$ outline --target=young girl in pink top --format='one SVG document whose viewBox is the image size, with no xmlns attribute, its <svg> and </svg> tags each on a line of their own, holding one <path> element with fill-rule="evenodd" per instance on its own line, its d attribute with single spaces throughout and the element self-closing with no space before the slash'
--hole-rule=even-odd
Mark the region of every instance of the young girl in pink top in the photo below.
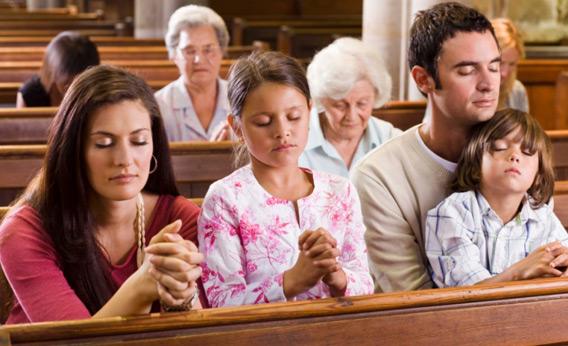
<svg viewBox="0 0 568 346">
<path fill-rule="evenodd" d="M 248 151 L 251 163 L 212 185 L 205 198 L 198 224 L 198 238 L 200 251 L 205 255 L 202 278 L 209 302 L 213 307 L 368 294 L 372 293 L 372 281 L 368 271 L 367 259 L 363 236 L 364 230 L 358 197 L 351 183 L 343 178 L 298 167 L 298 159 L 307 142 L 310 105 L 310 95 L 303 68 L 294 60 L 275 51 L 242 58 L 231 69 L 229 80 L 229 97 L 232 113 L 227 120 Z"/>
</svg>

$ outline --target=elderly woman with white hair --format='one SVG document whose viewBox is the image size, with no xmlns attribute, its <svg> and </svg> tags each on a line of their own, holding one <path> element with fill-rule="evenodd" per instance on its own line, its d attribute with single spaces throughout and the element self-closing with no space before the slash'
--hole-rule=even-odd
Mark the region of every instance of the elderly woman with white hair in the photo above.
<svg viewBox="0 0 568 346">
<path fill-rule="evenodd" d="M 169 56 L 176 64 L 180 72 L 179 78 L 155 93 L 164 122 L 169 141 L 203 141 L 214 140 L 219 131 L 217 127 L 221 127 L 225 124 L 229 108 L 227 97 L 227 82 L 219 77 L 223 53 L 228 45 L 229 35 L 224 22 L 220 16 L 208 7 L 194 5 L 189 5 L 177 9 L 170 18 L 165 40 Z"/>
<path fill-rule="evenodd" d="M 301 166 L 347 177 L 352 166 L 368 152 L 402 132 L 391 124 L 371 116 L 373 108 L 378 108 L 384 105 L 390 97 L 392 85 L 391 79 L 380 56 L 368 48 L 359 40 L 352 38 L 340 38 L 315 55 L 307 70 L 307 75 L 312 98 L 315 105 L 312 109 L 308 142 L 299 162 Z"/>
</svg>

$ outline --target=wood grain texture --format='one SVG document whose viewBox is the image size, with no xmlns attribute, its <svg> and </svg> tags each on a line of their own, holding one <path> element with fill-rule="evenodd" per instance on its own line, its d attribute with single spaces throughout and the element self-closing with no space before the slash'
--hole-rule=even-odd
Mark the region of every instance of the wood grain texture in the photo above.
<svg viewBox="0 0 568 346">
<path fill-rule="evenodd" d="M 113 345 L 120 343 L 143 345 L 181 345 L 195 342 L 204 345 L 227 343 L 233 345 L 285 345 L 290 344 L 325 345 L 426 344 L 530 344 L 568 341 L 568 330 L 564 326 L 568 313 L 568 281 L 563 279 L 542 279 L 529 281 L 467 287 L 381 294 L 357 297 L 202 310 L 184 313 L 92 320 L 44 323 L 1 327 L 0 331 L 9 334 L 11 344 L 50 344 L 65 343 Z"/>
</svg>

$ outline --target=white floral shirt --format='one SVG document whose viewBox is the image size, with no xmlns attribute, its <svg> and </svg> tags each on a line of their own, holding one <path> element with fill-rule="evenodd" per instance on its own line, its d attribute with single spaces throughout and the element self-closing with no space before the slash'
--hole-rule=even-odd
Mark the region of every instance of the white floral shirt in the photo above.
<svg viewBox="0 0 568 346">
<path fill-rule="evenodd" d="M 340 255 L 338 259 L 347 277 L 346 296 L 372 294 L 373 284 L 369 273 L 366 249 L 363 236 L 364 229 L 358 196 L 352 184 L 344 178 L 321 172 L 313 172 L 314 190 L 310 195 L 297 201 L 299 220 L 298 224 L 293 203 L 270 195 L 257 181 L 249 164 L 212 185 L 205 198 L 198 224 L 199 249 L 205 255 L 202 278 L 207 297 L 212 307 L 229 306 L 286 301 L 283 289 L 283 273 L 294 265 L 299 255 L 298 239 L 303 231 L 324 228 L 337 240 Z M 309 290 L 294 297 L 299 300 L 330 297 L 330 289 L 321 281 Z"/>
</svg>

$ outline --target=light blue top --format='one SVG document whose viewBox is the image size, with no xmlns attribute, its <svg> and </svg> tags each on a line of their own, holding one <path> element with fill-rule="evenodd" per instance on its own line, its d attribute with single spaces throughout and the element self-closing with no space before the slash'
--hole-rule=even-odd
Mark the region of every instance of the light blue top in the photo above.
<svg viewBox="0 0 568 346">
<path fill-rule="evenodd" d="M 183 81 L 183 77 L 180 77 L 155 93 L 169 141 L 208 141 L 215 132 L 216 128 L 220 123 L 224 123 L 230 111 L 227 95 L 227 81 L 218 78 L 217 83 L 218 89 L 217 100 L 213 118 L 209 125 L 207 130 L 204 129 L 195 112 L 191 99 Z"/>
<path fill-rule="evenodd" d="M 325 139 L 318 115 L 314 106 L 310 115 L 310 125 L 307 145 L 299 160 L 299 166 L 308 168 L 318 171 L 323 171 L 348 178 L 350 169 L 367 153 L 392 138 L 403 132 L 390 123 L 371 116 L 366 129 L 363 134 L 355 153 L 350 167 L 348 167 L 341 157 L 336 149 L 330 142 Z"/>
<path fill-rule="evenodd" d="M 529 104 L 528 99 L 527 92 L 523 84 L 519 80 L 515 80 L 513 87 L 506 101 L 506 107 L 520 110 L 527 113 L 529 112 Z"/>
</svg>

